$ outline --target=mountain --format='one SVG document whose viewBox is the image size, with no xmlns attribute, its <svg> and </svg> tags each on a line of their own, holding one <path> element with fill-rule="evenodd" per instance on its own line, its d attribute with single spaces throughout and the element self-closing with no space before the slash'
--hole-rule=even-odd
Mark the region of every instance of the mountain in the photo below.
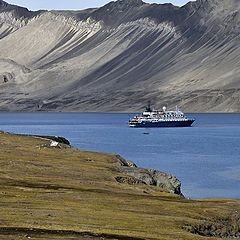
<svg viewBox="0 0 240 240">
<path fill-rule="evenodd" d="M 199 0 L 187 3 L 184 7 L 178 7 L 171 4 L 148 4 L 138 0 L 120 0 L 109 3 L 102 7 L 76 11 L 44 11 L 32 12 L 24 8 L 12 5 L 0 0 L 0 111 L 118 111 L 131 112 L 140 111 L 150 100 L 155 107 L 166 106 L 171 109 L 177 105 L 181 110 L 191 112 L 240 112 L 240 40 L 240 0 Z"/>
</svg>

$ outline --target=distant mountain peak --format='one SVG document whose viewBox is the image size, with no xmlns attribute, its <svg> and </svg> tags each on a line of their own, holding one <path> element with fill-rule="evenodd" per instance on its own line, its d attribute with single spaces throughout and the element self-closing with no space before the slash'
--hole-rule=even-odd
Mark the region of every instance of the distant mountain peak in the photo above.
<svg viewBox="0 0 240 240">
<path fill-rule="evenodd" d="M 0 0 L 0 10 L 1 10 L 8 6 L 8 5 L 9 4 L 4 1 Z"/>
<path fill-rule="evenodd" d="M 135 7 L 139 7 L 143 5 L 144 4 L 146 4 L 141 0 L 116 0 L 118 1 L 114 1 L 110 2 L 103 7 L 108 6 L 106 7 L 110 6 L 119 8 L 123 8 L 124 10 L 124 8 Z"/>
<path fill-rule="evenodd" d="M 125 4 L 135 6 L 140 6 L 144 4 L 145 3 L 141 0 L 118 0 L 117 3 L 120 4 Z"/>
<path fill-rule="evenodd" d="M 215 112 L 240 112 L 239 98 L 240 94 L 239 68 L 240 64 L 240 0 L 202 0 L 192 1 L 181 7 L 170 4 L 149 4 L 141 0 L 114 0 L 101 7 L 76 11 L 70 11 L 32 12 L 24 8 L 9 4 L 0 0 L 0 111 L 120 111 L 137 112 L 150 100 L 157 106 L 165 105 L 169 108 L 179 105 L 184 111 Z"/>
</svg>

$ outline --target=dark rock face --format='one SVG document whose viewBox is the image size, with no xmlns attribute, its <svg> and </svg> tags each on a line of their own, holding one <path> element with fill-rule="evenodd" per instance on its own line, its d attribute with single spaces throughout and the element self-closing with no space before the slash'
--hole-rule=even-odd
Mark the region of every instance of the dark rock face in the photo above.
<svg viewBox="0 0 240 240">
<path fill-rule="evenodd" d="M 62 144 L 70 145 L 70 143 L 67 139 L 63 137 L 53 136 L 36 136 L 39 137 L 44 138 L 55 141 L 59 143 L 64 143 Z"/>
<path fill-rule="evenodd" d="M 11 75 L 11 73 L 6 73 L 6 72 L 0 75 L 0 84 L 3 83 L 5 83 L 10 82 L 14 80 L 14 76 Z"/>
<path fill-rule="evenodd" d="M 10 5 L 6 2 L 1 0 L 0 1 L 0 11 L 4 11 L 8 9 Z"/>
<path fill-rule="evenodd" d="M 14 13 L 14 17 L 19 18 L 30 18 L 35 16 L 39 14 L 44 11 L 39 11 L 33 12 L 35 11 L 30 11 L 26 8 L 21 7 L 14 5 L 8 4 L 7 2 L 0 0 L 0 12 L 12 12 Z"/>
<path fill-rule="evenodd" d="M 174 176 L 170 174 L 164 173 L 156 170 L 139 168 L 131 161 L 125 159 L 118 155 L 116 155 L 116 159 L 117 163 L 120 167 L 118 169 L 123 173 L 131 177 L 117 177 L 116 180 L 117 181 L 121 183 L 126 183 L 131 185 L 136 184 L 144 184 L 148 185 L 157 186 L 167 190 L 168 192 L 176 194 L 183 196 L 181 192 L 181 182 Z"/>
<path fill-rule="evenodd" d="M 103 21 L 103 23 L 107 26 L 115 27 L 121 24 L 121 23 L 131 21 L 133 18 L 133 14 L 131 13 L 139 11 L 143 5 L 146 5 L 140 0 L 119 0 L 115 2 L 111 2 L 102 7 L 98 9 L 93 13 L 92 12 L 91 17 L 97 21 Z"/>
<path fill-rule="evenodd" d="M 136 164 L 133 162 L 129 160 L 126 160 L 119 155 L 114 156 L 116 157 L 117 163 L 119 166 L 130 167 L 137 168 Z"/>
<path fill-rule="evenodd" d="M 135 168 L 129 167 L 123 167 L 119 170 L 123 173 L 129 176 L 131 176 L 140 181 L 148 185 L 157 186 L 167 190 L 168 192 L 180 195 L 182 195 L 181 190 L 181 182 L 175 177 L 169 174 L 150 169 Z"/>
<path fill-rule="evenodd" d="M 9 81 L 0 86 L 1 99 L 0 110 L 9 111 L 121 111 L 130 112 L 140 111 L 150 99 L 157 108 L 165 105 L 169 108 L 179 106 L 183 111 L 200 112 L 240 112 L 240 82 L 240 49 L 239 35 L 240 31 L 240 2 L 236 0 L 199 0 L 189 3 L 182 7 L 177 7 L 171 4 L 148 4 L 138 0 L 119 0 L 107 4 L 100 8 L 96 8 L 79 11 L 47 11 L 31 12 L 26 9 L 0 1 L 0 76 L 7 72 L 13 76 L 15 81 Z"/>
</svg>

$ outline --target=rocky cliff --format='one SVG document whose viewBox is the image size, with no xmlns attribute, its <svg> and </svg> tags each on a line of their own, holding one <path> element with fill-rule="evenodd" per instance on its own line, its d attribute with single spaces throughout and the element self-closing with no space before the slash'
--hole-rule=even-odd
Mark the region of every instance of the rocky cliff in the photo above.
<svg viewBox="0 0 240 240">
<path fill-rule="evenodd" d="M 100 8 L 88 9 L 80 11 L 46 11 L 32 12 L 20 7 L 8 4 L 0 0 L 0 111 L 140 111 L 149 100 L 157 107 L 165 105 L 170 108 L 178 105 L 183 111 L 200 112 L 239 112 L 240 64 L 240 43 L 239 39 L 240 27 L 240 2 L 236 0 L 199 0 L 189 3 L 182 7 L 177 7 L 170 4 L 147 4 L 139 0 L 120 0 L 111 2 Z"/>
<path fill-rule="evenodd" d="M 160 187 L 171 193 L 177 194 L 181 196 L 184 196 L 181 192 L 181 182 L 174 176 L 170 174 L 151 169 L 147 169 L 139 168 L 132 161 L 123 159 L 121 156 L 117 155 L 116 158 L 117 162 L 120 167 L 118 167 L 119 172 L 126 174 L 129 177 L 123 176 L 119 177 L 116 177 L 116 180 L 121 183 L 124 183 L 132 185 L 137 184 L 145 184 L 151 186 L 155 186 Z"/>
</svg>

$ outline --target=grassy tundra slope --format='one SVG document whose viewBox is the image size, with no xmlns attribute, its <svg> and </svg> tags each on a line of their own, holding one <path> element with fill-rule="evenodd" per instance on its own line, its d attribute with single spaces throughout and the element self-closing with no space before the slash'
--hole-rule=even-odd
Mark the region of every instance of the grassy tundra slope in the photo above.
<svg viewBox="0 0 240 240">
<path fill-rule="evenodd" d="M 230 237 L 239 236 L 239 221 L 240 201 L 231 199 L 220 199 L 190 200 L 167 192 L 161 188 L 140 184 L 130 185 L 116 182 L 115 177 L 125 177 L 117 169 L 117 156 L 109 154 L 81 151 L 63 143 L 51 148 L 49 140 L 33 136 L 24 136 L 0 133 L 0 142 L 0 239 L 22 239 L 26 238 L 37 239 L 149 239 L 199 239 L 209 239 L 207 236 L 215 235 L 219 237 L 210 237 L 210 239 L 219 239 L 223 237 Z M 201 236 L 193 233 L 200 233 Z"/>
</svg>

